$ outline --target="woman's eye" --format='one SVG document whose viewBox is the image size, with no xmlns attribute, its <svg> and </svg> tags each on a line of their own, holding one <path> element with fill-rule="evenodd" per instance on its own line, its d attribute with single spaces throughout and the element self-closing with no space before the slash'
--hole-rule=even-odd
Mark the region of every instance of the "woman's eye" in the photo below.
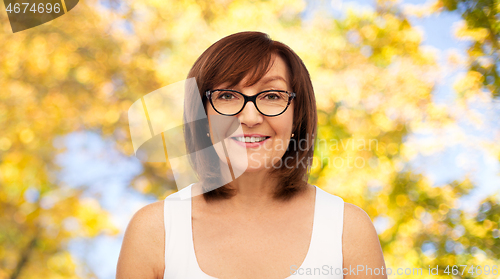
<svg viewBox="0 0 500 279">
<path fill-rule="evenodd" d="M 234 96 L 234 95 L 230 93 L 224 93 L 218 96 L 220 97 L 217 98 L 225 100 L 229 100 L 235 97 Z"/>
<path fill-rule="evenodd" d="M 276 100 L 280 99 L 280 96 L 277 94 L 271 93 L 273 94 L 268 94 L 264 97 L 267 98 L 269 100 Z"/>
<path fill-rule="evenodd" d="M 223 97 L 225 99 L 231 99 L 233 97 L 232 94 L 224 94 Z"/>
</svg>

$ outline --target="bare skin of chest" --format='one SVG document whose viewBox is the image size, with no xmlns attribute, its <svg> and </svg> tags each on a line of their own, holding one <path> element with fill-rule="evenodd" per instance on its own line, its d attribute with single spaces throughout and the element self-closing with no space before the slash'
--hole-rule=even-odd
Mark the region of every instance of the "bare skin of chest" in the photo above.
<svg viewBox="0 0 500 279">
<path fill-rule="evenodd" d="M 314 188 L 291 201 L 263 211 L 246 213 L 230 211 L 224 208 L 206 204 L 200 199 L 194 199 L 192 211 L 193 225 L 193 239 L 196 257 L 201 270 L 208 275 L 219 278 L 285 278 L 291 275 L 291 265 L 299 267 L 306 257 L 311 239 L 314 214 Z"/>
</svg>

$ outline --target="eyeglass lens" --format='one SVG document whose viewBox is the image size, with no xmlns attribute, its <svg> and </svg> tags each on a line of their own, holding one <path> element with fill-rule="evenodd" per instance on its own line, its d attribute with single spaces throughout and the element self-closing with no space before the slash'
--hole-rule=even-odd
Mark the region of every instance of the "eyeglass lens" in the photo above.
<svg viewBox="0 0 500 279">
<path fill-rule="evenodd" d="M 266 115 L 277 115 L 283 112 L 287 107 L 289 99 L 289 95 L 287 93 L 278 91 L 269 91 L 259 95 L 256 100 L 257 109 L 262 113 Z M 212 94 L 212 102 L 214 107 L 219 113 L 226 114 L 236 114 L 242 109 L 245 103 L 245 100 L 243 96 L 233 91 L 214 91 Z"/>
</svg>

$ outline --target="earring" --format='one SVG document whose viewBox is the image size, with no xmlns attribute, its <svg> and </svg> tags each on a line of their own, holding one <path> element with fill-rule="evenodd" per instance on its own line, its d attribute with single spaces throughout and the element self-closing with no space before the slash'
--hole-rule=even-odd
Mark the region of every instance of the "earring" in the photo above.
<svg viewBox="0 0 500 279">
<path fill-rule="evenodd" d="M 209 133 L 207 133 L 207 137 L 210 137 Z"/>
<path fill-rule="evenodd" d="M 291 137 L 294 137 L 294 133 L 292 133 Z"/>
</svg>

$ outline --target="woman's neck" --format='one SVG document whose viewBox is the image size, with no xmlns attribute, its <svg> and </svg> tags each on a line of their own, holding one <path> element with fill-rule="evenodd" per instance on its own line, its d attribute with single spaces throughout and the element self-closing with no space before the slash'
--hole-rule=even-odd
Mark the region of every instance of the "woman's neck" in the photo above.
<svg viewBox="0 0 500 279">
<path fill-rule="evenodd" d="M 277 180 L 270 177 L 267 170 L 260 170 L 262 171 L 246 172 L 229 183 L 228 187 L 235 190 L 235 195 L 229 199 L 225 200 L 224 203 L 235 210 L 243 210 L 258 211 L 263 208 L 275 205 L 280 202 L 274 199 L 275 190 L 278 184 Z"/>
</svg>

